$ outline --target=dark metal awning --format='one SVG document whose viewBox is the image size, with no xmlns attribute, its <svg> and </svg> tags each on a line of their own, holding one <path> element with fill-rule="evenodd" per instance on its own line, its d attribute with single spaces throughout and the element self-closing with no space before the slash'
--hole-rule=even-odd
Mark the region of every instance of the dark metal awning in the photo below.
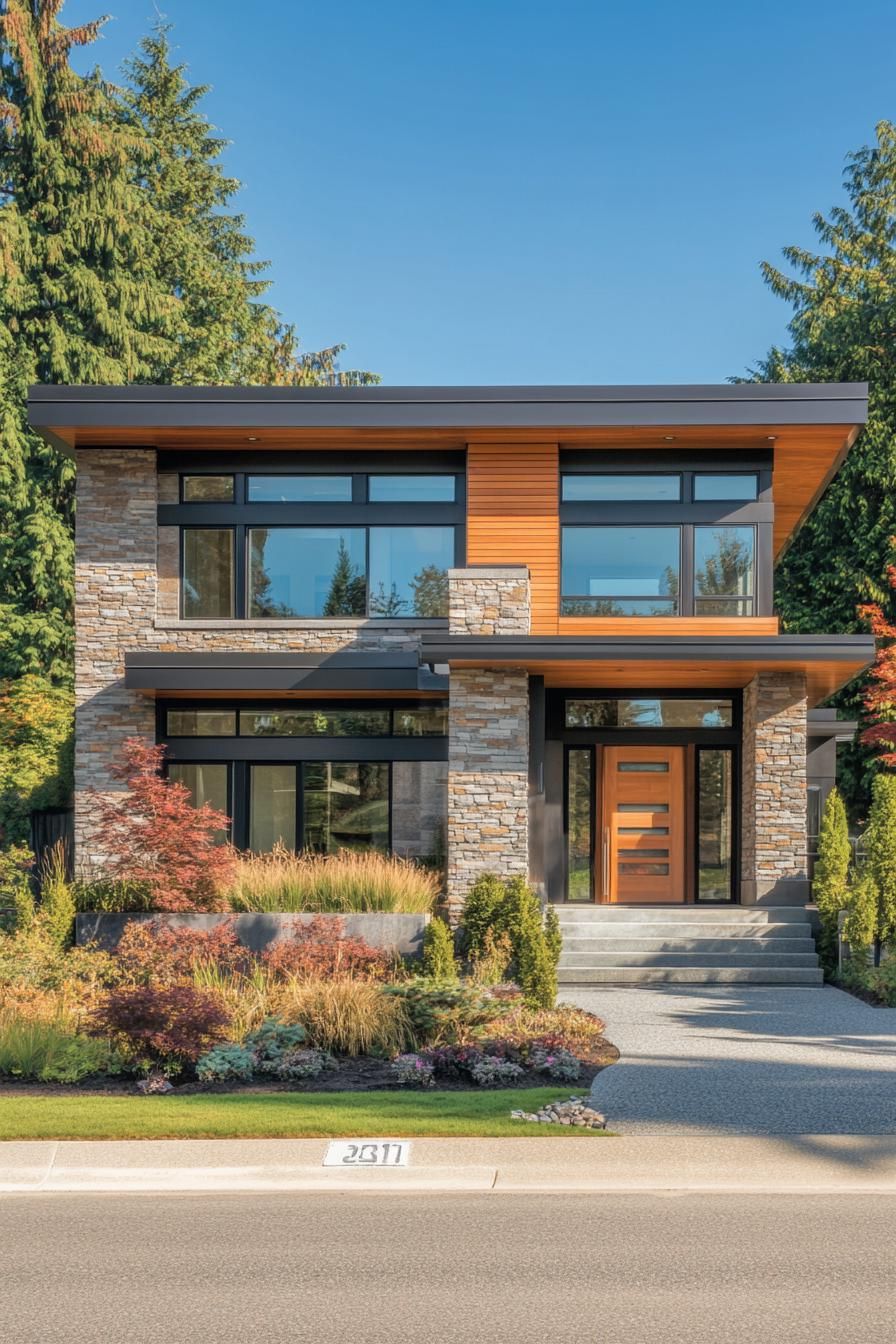
<svg viewBox="0 0 896 1344">
<path fill-rule="evenodd" d="M 415 651 L 343 650 L 329 653 L 300 653 L 228 652 L 206 653 L 180 652 L 126 652 L 125 657 L 125 686 L 143 692 L 201 695 L 206 693 L 265 694 L 300 692 L 350 692 L 375 694 L 384 692 L 447 693 L 448 679 L 421 665 Z"/>
</svg>

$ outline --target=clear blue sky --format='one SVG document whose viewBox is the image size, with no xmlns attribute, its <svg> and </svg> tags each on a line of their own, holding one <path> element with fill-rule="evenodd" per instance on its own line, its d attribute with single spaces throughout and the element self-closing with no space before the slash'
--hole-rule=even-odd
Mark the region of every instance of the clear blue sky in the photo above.
<svg viewBox="0 0 896 1344">
<path fill-rule="evenodd" d="M 389 383 L 722 381 L 785 337 L 787 309 L 762 286 L 757 264 L 791 242 L 812 245 L 811 214 L 840 200 L 844 155 L 872 138 L 875 122 L 895 116 L 896 9 L 886 0 L 754 0 L 737 6 L 713 0 L 540 0 L 340 0 L 157 0 L 194 82 L 212 84 L 206 111 L 230 141 L 227 168 L 245 183 L 239 200 L 262 257 L 271 259 L 272 300 L 297 325 L 306 348 L 346 341 L 345 367 L 373 368 Z M 113 16 L 94 51 L 109 76 L 154 20 L 153 0 L 68 0 L 61 17 L 71 24 L 109 9 Z"/>
</svg>

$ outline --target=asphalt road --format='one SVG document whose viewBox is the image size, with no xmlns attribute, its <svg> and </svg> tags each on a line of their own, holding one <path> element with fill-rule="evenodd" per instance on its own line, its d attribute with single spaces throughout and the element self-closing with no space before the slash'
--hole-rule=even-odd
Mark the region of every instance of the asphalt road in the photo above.
<svg viewBox="0 0 896 1344">
<path fill-rule="evenodd" d="M 563 1340 L 623 1344 L 823 1344 L 893 1343 L 896 1303 L 896 1198 L 884 1196 L 370 1194 L 362 1195 L 55 1195 L 16 1197 L 0 1200 L 0 1339 L 5 1344 L 182 1344 L 279 1343 L 326 1344 L 504 1344 Z"/>
</svg>

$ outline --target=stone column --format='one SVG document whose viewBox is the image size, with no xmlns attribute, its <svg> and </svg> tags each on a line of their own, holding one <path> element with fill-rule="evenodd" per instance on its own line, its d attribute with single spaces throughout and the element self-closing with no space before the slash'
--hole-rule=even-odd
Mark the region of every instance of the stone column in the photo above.
<svg viewBox="0 0 896 1344">
<path fill-rule="evenodd" d="M 103 853 L 89 790 L 110 794 L 122 789 L 109 770 L 119 758 L 123 739 L 141 736 L 151 743 L 155 741 L 155 703 L 124 687 L 124 649 L 143 647 L 152 636 L 156 599 L 157 494 L 155 450 L 79 450 L 77 457 L 77 510 L 75 570 L 75 861 L 78 872 L 102 869 Z"/>
<path fill-rule="evenodd" d="M 745 688 L 743 700 L 743 769 L 742 774 L 741 899 L 744 904 L 790 905 L 803 904 L 810 898 L 807 871 L 807 795 L 806 776 L 807 702 L 806 679 L 802 673 L 760 673 Z"/>
<path fill-rule="evenodd" d="M 528 876 L 529 781 L 529 701 L 528 674 L 523 668 L 451 667 L 450 684 L 447 850 L 447 894 L 451 920 L 458 919 L 471 884 L 485 871 L 506 876 Z M 449 627 L 452 634 L 499 635 L 529 633 L 530 612 L 528 569 L 514 566 L 449 570 Z"/>
</svg>

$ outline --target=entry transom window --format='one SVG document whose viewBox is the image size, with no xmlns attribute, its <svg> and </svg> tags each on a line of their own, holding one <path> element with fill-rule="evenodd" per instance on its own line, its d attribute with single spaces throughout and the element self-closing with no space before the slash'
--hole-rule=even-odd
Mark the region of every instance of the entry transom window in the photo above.
<svg viewBox="0 0 896 1344">
<path fill-rule="evenodd" d="M 737 501 L 750 501 L 758 499 L 758 475 L 754 473 L 696 473 L 694 479 L 694 502 Z"/>
<path fill-rule="evenodd" d="M 313 475 L 260 475 L 247 477 L 247 502 L 350 503 L 352 499 L 352 479 L 351 475 L 339 476 Z"/>
<path fill-rule="evenodd" d="M 580 698 L 567 700 L 565 710 L 565 723 L 567 728 L 707 728 L 730 728 L 732 724 L 732 701 L 728 699 L 688 699 L 639 697 L 635 698 Z"/>
<path fill-rule="evenodd" d="M 677 527 L 567 526 L 562 529 L 562 587 L 561 614 L 569 616 L 672 616 L 677 614 L 680 576 L 681 529 Z"/>
</svg>

